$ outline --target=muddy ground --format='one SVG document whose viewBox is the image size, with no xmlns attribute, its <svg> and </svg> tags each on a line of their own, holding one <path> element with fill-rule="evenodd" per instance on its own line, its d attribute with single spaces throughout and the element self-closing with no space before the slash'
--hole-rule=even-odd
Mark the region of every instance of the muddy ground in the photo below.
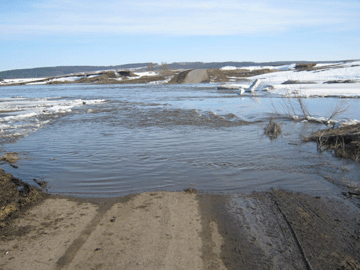
<svg viewBox="0 0 360 270">
<path fill-rule="evenodd" d="M 7 223 L 9 218 L 17 215 L 20 210 L 24 210 L 49 196 L 43 192 L 43 188 L 30 185 L 0 169 L 0 228 L 8 228 Z M 6 161 L 10 163 L 17 159 L 15 154 L 11 153 L 1 157 L 0 161 Z M 44 187 L 46 183 L 38 182 L 39 185 Z"/>
<path fill-rule="evenodd" d="M 280 190 L 249 194 L 217 195 L 197 193 L 192 189 L 181 192 L 152 192 L 111 199 L 84 199 L 44 195 L 39 188 L 31 187 L 26 194 L 23 190 L 24 183 L 1 170 L 1 212 L 10 204 L 17 206 L 17 210 L 2 216 L 0 231 L 0 269 L 199 269 L 360 269 L 360 212 L 352 200 L 359 200 L 358 196 L 348 197 L 343 196 L 327 198 Z"/>
</svg>

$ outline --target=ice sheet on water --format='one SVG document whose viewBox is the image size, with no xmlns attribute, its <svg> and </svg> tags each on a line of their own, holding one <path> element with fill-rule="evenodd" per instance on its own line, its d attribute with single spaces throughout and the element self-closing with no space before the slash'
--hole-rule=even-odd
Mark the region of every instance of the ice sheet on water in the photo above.
<svg viewBox="0 0 360 270">
<path fill-rule="evenodd" d="M 72 109 L 76 107 L 80 107 L 86 105 L 92 105 L 104 102 L 104 100 L 99 99 L 93 100 L 73 99 L 73 100 L 58 98 L 28 98 L 16 97 L 14 98 L 4 98 L 0 99 L 0 140 L 5 138 L 23 136 L 33 132 L 49 122 L 48 116 L 59 115 L 67 113 L 71 113 Z"/>
</svg>

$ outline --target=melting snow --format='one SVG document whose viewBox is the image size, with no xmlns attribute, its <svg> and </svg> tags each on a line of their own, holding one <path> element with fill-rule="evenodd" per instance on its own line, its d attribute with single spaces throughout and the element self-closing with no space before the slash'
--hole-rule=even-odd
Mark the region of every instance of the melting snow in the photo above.
<svg viewBox="0 0 360 270">
<path fill-rule="evenodd" d="M 90 105 L 104 102 L 104 100 L 83 100 L 81 99 L 71 100 L 47 98 L 38 98 L 34 99 L 30 98 L 0 98 L 0 131 L 1 137 L 7 137 L 25 135 L 30 133 L 41 127 L 43 125 L 50 121 L 38 116 L 45 115 L 53 115 L 71 112 L 74 107 L 79 107 L 87 104 Z"/>
</svg>

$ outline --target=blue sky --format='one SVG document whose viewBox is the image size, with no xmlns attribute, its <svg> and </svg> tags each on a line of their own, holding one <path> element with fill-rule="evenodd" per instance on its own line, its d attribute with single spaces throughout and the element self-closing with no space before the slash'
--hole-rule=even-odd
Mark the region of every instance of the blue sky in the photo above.
<svg viewBox="0 0 360 270">
<path fill-rule="evenodd" d="M 165 62 L 202 61 L 206 62 L 219 61 L 252 61 L 256 62 L 286 60 L 343 60 L 360 58 L 360 1 L 288 0 L 224 0 L 220 1 L 202 0 L 185 0 L 181 1 L 167 0 L 102 1 L 86 0 L 17 0 L 3 1 L 0 11 L 0 71 L 23 68 L 69 65 L 113 65 L 142 62 Z"/>
</svg>

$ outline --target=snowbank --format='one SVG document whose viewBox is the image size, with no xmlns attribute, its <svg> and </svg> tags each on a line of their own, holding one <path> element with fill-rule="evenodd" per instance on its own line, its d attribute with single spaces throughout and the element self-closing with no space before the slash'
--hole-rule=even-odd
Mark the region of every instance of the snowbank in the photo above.
<svg viewBox="0 0 360 270">
<path fill-rule="evenodd" d="M 270 93 L 283 96 L 290 96 L 292 95 L 306 97 L 330 97 L 360 97 L 360 61 L 352 61 L 354 62 L 349 62 L 333 64 L 323 64 L 310 71 L 301 71 L 291 70 L 264 74 L 253 77 L 260 79 L 265 83 L 273 86 L 273 89 L 268 92 Z M 286 82 L 290 84 L 283 84 Z"/>
</svg>

